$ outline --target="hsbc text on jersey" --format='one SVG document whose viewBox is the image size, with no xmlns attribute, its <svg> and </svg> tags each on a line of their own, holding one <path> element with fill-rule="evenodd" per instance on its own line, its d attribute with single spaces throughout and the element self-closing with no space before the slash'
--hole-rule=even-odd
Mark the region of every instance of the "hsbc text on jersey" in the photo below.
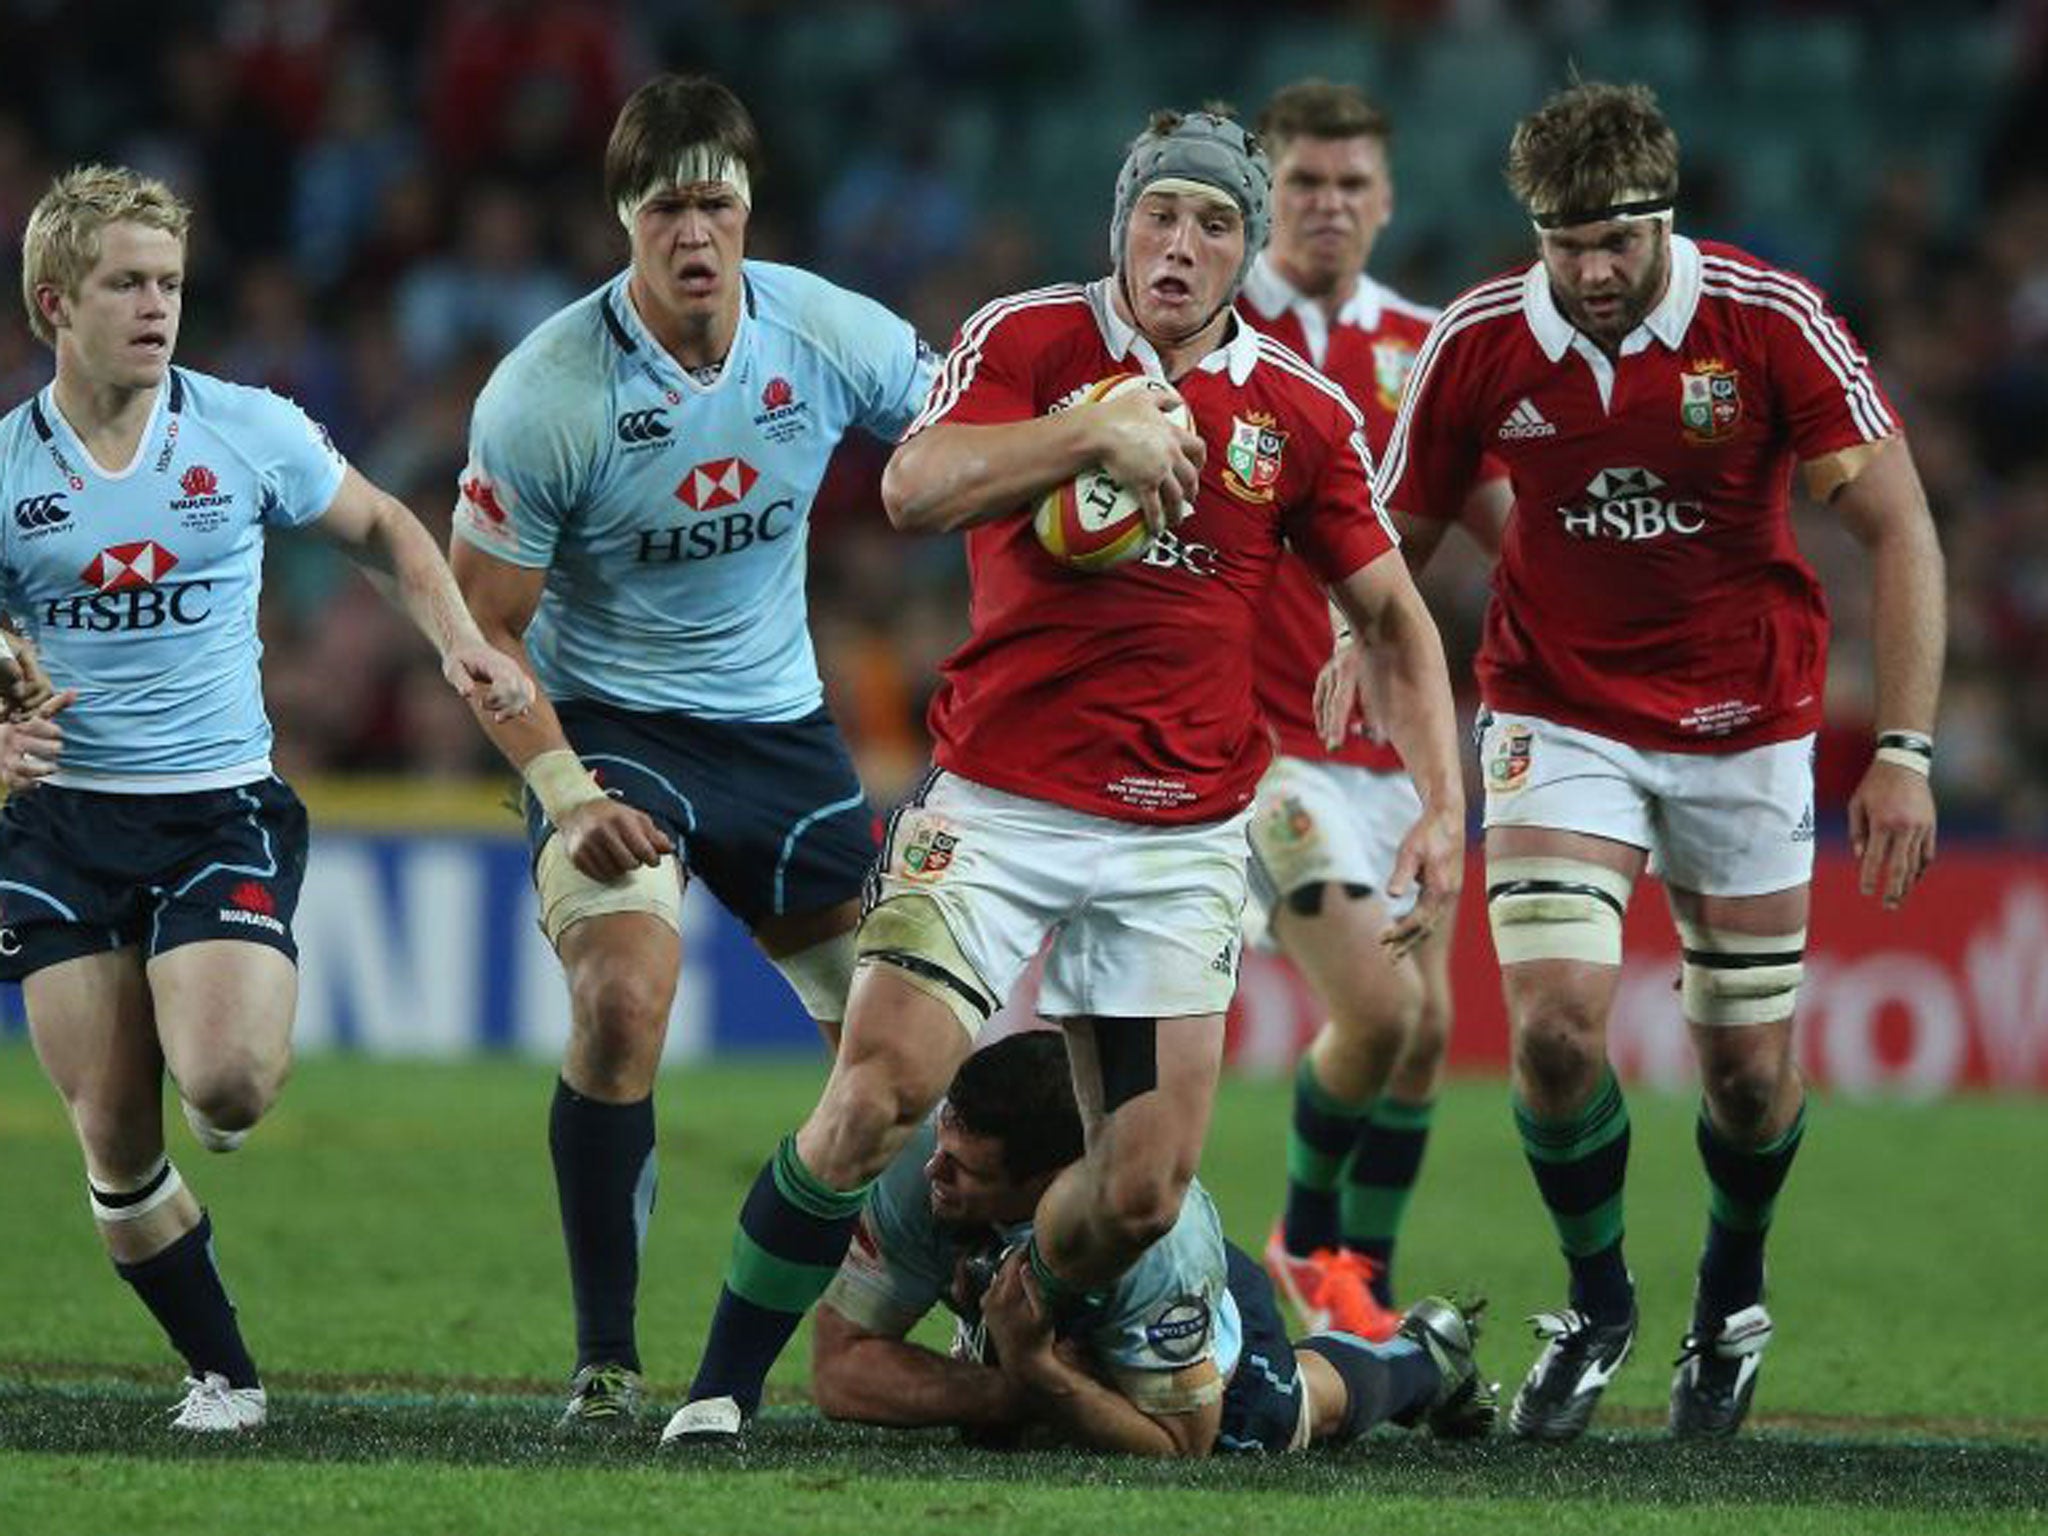
<svg viewBox="0 0 2048 1536">
<path fill-rule="evenodd" d="M 784 498 L 767 504 L 758 513 L 741 509 L 699 519 L 693 523 L 660 529 L 643 529 L 638 532 L 636 560 L 641 564 L 677 564 L 738 553 L 759 543 L 771 543 L 787 535 L 796 524 L 794 499 Z"/>
<path fill-rule="evenodd" d="M 157 630 L 166 626 L 189 627 L 203 623 L 212 613 L 211 595 L 213 581 L 204 579 L 132 586 L 43 601 L 42 620 L 44 627 L 96 633 Z"/>
<path fill-rule="evenodd" d="M 1682 537 L 1700 533 L 1707 527 L 1703 504 L 1693 499 L 1667 499 L 1659 495 L 1666 482 L 1652 471 L 1638 467 L 1603 469 L 1587 486 L 1587 501 L 1558 509 L 1565 532 L 1577 538 L 1604 538 L 1635 542 L 1654 540 L 1669 534 Z"/>
</svg>

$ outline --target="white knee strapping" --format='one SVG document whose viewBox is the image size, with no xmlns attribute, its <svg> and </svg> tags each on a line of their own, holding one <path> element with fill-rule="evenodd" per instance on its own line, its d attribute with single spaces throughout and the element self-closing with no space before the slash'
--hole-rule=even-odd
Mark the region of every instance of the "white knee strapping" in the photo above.
<svg viewBox="0 0 2048 1536">
<path fill-rule="evenodd" d="M 184 1187 L 181 1175 L 165 1155 L 151 1171 L 129 1191 L 106 1191 L 88 1181 L 89 1208 L 97 1221 L 110 1224 L 131 1222 L 143 1218 L 176 1196 Z"/>
<path fill-rule="evenodd" d="M 571 925 L 586 918 L 619 912 L 646 912 L 679 932 L 683 877 L 674 855 L 664 855 L 656 866 L 635 865 L 617 881 L 602 882 L 580 872 L 569 857 L 560 835 L 547 839 L 536 863 L 535 880 L 543 931 L 551 944 L 559 944 L 561 936 Z"/>
<path fill-rule="evenodd" d="M 1685 1017 L 1691 1022 L 1708 1026 L 1737 1026 L 1775 1022 L 1792 1016 L 1803 971 L 1804 929 L 1781 935 L 1749 935 L 1682 921 L 1677 925 L 1683 946 L 1681 989 Z"/>
<path fill-rule="evenodd" d="M 1623 874 L 1593 862 L 1566 858 L 1520 857 L 1488 860 L 1486 872 L 1488 916 L 1499 961 L 1504 964 L 1541 960 L 1570 960 L 1618 967 L 1622 952 L 1622 922 L 1633 883 Z"/>
<path fill-rule="evenodd" d="M 813 1019 L 823 1023 L 842 1023 L 857 954 L 855 930 L 850 929 L 798 952 L 771 960 Z"/>
</svg>

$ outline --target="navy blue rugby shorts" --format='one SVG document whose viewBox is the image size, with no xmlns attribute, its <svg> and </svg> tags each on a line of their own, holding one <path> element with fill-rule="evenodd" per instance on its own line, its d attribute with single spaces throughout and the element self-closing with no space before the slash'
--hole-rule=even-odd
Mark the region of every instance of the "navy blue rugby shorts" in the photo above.
<svg viewBox="0 0 2048 1536">
<path fill-rule="evenodd" d="M 555 704 L 568 741 L 608 793 L 644 812 L 672 838 L 691 876 L 702 880 L 722 905 L 751 929 L 767 918 L 822 910 L 857 897 L 877 848 L 877 823 L 838 729 L 825 709 L 791 722 L 714 721 L 676 712 L 634 711 L 583 699 Z M 529 839 L 535 856 L 552 832 L 530 791 L 523 796 Z"/>
<path fill-rule="evenodd" d="M 291 927 L 305 870 L 308 833 L 306 811 L 291 788 L 274 776 L 232 789 L 160 794 L 109 793 L 44 784 L 9 798 L 0 810 L 0 979 L 15 980 L 62 961 L 130 946 L 139 946 L 145 959 L 196 941 L 228 938 L 263 944 L 297 959 Z"/>
</svg>

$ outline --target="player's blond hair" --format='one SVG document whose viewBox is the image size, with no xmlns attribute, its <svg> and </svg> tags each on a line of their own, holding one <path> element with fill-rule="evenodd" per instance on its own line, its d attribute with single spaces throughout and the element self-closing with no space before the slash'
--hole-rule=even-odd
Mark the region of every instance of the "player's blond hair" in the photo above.
<svg viewBox="0 0 2048 1536">
<path fill-rule="evenodd" d="M 1365 137 L 1387 144 L 1392 138 L 1393 124 L 1390 115 L 1354 85 L 1313 77 L 1292 83 L 1275 93 L 1258 118 L 1257 131 L 1270 156 L 1277 162 L 1295 138 L 1338 140 Z"/>
<path fill-rule="evenodd" d="M 1512 193 L 1536 219 L 1579 223 L 1572 214 L 1599 212 L 1634 197 L 1670 198 L 1678 191 L 1678 142 L 1648 86 L 1578 81 L 1556 93 L 1515 127 L 1508 153 L 1505 175 Z"/>
<path fill-rule="evenodd" d="M 37 290 L 46 284 L 73 298 L 102 255 L 102 233 L 112 223 L 129 222 L 171 233 L 183 246 L 189 229 L 190 210 L 164 182 L 127 168 L 93 164 L 76 167 L 57 178 L 31 212 L 22 240 L 22 293 L 32 333 L 46 345 L 55 346 L 55 334 L 36 301 Z"/>
</svg>

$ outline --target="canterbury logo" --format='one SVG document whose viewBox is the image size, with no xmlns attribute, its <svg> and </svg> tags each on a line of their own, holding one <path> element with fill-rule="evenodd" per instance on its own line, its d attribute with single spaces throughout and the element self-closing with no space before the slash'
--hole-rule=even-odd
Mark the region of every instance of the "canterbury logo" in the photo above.
<svg viewBox="0 0 2048 1536">
<path fill-rule="evenodd" d="M 642 443 L 668 438 L 672 430 L 666 423 L 664 410 L 656 408 L 624 413 L 617 419 L 616 430 L 620 441 L 630 443 Z"/>
<path fill-rule="evenodd" d="M 1518 440 L 1557 436 L 1557 428 L 1546 420 L 1528 397 L 1523 396 L 1498 429 L 1498 438 L 1505 440 Z"/>
<path fill-rule="evenodd" d="M 15 504 L 13 514 L 18 526 L 24 530 L 53 527 L 67 521 L 71 513 L 63 504 L 65 492 L 24 498 Z"/>
</svg>

